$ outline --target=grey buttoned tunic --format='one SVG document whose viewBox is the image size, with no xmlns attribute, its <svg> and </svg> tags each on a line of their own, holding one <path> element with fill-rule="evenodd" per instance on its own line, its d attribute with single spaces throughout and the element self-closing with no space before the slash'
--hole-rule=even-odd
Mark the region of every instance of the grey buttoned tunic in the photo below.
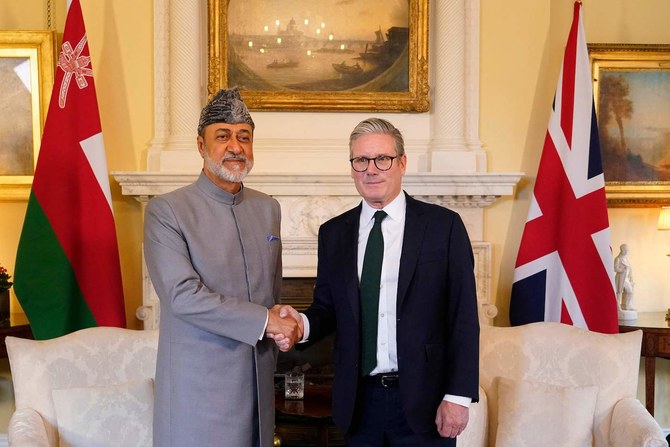
<svg viewBox="0 0 670 447">
<path fill-rule="evenodd" d="M 279 302 L 281 281 L 280 207 L 277 200 L 246 187 L 234 195 L 222 190 L 201 173 L 196 183 L 150 200 L 146 210 L 144 232 L 144 248 L 147 267 L 160 301 L 160 330 L 155 387 L 154 428 L 154 447 L 191 446 L 251 447 L 254 433 L 260 433 L 260 446 L 272 446 L 274 424 L 274 404 L 273 379 L 277 351 L 272 339 L 258 339 L 263 335 L 268 309 Z"/>
</svg>

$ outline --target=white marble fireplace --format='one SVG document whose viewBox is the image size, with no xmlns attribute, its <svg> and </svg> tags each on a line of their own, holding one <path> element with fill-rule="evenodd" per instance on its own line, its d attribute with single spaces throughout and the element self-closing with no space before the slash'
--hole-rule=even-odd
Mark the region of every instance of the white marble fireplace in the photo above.
<svg viewBox="0 0 670 447">
<path fill-rule="evenodd" d="M 430 65 L 431 111 L 423 114 L 375 114 L 393 121 L 404 132 L 409 165 L 403 184 L 406 191 L 417 198 L 452 208 L 461 214 L 469 231 L 475 253 L 478 290 L 482 320 L 487 323 L 498 311 L 491 303 L 491 244 L 484 239 L 484 211 L 499 198 L 512 196 L 522 174 L 488 172 L 485 152 L 479 139 L 479 0 L 442 0 L 430 2 Z M 314 277 L 316 270 L 316 237 L 319 225 L 329 218 L 357 204 L 360 199 L 349 175 L 347 159 L 348 134 L 356 123 L 373 114 L 296 113 L 251 111 L 257 126 L 254 150 L 257 165 L 244 184 L 276 197 L 282 206 L 283 277 Z M 196 129 L 199 112 L 206 99 L 207 48 L 206 43 L 206 0 L 154 0 L 154 137 L 148 150 L 146 171 L 112 173 L 125 195 L 134 197 L 144 203 L 151 197 L 190 183 L 196 179 L 202 163 L 195 147 Z M 146 328 L 156 328 L 159 317 L 157 299 L 149 278 L 144 273 L 143 304 L 136 313 Z M 285 136 L 288 124 L 299 130 Z"/>
</svg>

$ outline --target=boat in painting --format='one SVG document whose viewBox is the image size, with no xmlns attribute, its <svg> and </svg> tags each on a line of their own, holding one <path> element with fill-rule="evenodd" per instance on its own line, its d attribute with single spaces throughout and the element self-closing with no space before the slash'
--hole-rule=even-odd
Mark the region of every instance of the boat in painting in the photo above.
<svg viewBox="0 0 670 447">
<path fill-rule="evenodd" d="M 354 75 L 363 73 L 363 69 L 358 62 L 354 64 L 350 65 L 346 64 L 346 61 L 342 61 L 341 63 L 337 64 L 333 63 L 332 65 L 333 69 L 339 73 L 345 75 Z"/>
<path fill-rule="evenodd" d="M 293 68 L 298 66 L 298 62 L 293 60 L 294 59 L 282 60 L 276 60 L 276 59 L 265 67 L 273 69 L 286 68 Z"/>
</svg>

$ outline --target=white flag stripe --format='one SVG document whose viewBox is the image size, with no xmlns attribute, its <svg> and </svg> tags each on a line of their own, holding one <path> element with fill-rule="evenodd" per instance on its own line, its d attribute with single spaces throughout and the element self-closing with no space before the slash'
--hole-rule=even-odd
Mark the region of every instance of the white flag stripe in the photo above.
<svg viewBox="0 0 670 447">
<path fill-rule="evenodd" d="M 111 196 L 111 191 L 109 183 L 104 144 L 102 133 L 98 133 L 80 142 L 83 151 L 86 156 L 90 166 L 105 197 L 109 206 L 111 212 L 113 213 L 112 201 Z"/>
<path fill-rule="evenodd" d="M 541 209 L 536 199 L 534 192 L 531 196 L 529 209 L 526 222 L 532 221 L 536 218 L 541 217 L 543 214 Z"/>
<path fill-rule="evenodd" d="M 614 279 L 614 272 L 612 267 L 614 264 L 613 256 L 611 246 L 611 232 L 609 227 L 593 234 L 592 239 L 596 247 L 604 268 L 608 275 L 613 290 L 615 290 Z"/>
<path fill-rule="evenodd" d="M 545 272 L 546 276 L 545 291 L 545 310 L 544 321 L 561 322 L 562 303 L 564 302 L 567 310 L 574 325 L 583 328 L 588 329 L 576 296 L 568 277 L 563 267 L 562 261 L 557 251 L 554 251 L 548 254 L 516 268 L 514 272 L 514 282 L 516 282 L 538 273 Z"/>
</svg>

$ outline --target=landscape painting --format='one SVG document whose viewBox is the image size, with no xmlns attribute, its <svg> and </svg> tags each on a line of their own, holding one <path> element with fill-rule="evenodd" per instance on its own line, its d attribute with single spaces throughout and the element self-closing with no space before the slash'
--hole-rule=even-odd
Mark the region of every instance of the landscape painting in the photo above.
<svg viewBox="0 0 670 447">
<path fill-rule="evenodd" d="M 0 114 L 3 118 L 0 123 L 0 175 L 33 175 L 35 147 L 40 141 L 35 141 L 33 128 L 40 125 L 39 120 L 39 113 L 35 114 L 37 120 L 33 120 L 33 111 L 30 58 L 26 57 L 0 57 Z"/>
<path fill-rule="evenodd" d="M 34 31 L 1 30 L 0 36 L 0 200 L 23 200 L 28 198 L 38 155 L 42 131 L 46 116 L 54 77 L 55 32 L 46 30 Z"/>
<path fill-rule="evenodd" d="M 409 40 L 409 2 L 405 0 L 381 0 L 376 2 L 295 0 L 267 1 L 231 0 L 228 9 L 228 83 L 249 90 L 341 91 L 346 90 L 401 92 L 408 90 L 409 72 L 408 44 Z"/>
<path fill-rule="evenodd" d="M 614 182 L 645 182 L 670 181 L 670 70 L 608 69 L 600 71 L 598 102 L 598 121 L 605 179 Z"/>
<path fill-rule="evenodd" d="M 421 111 L 428 111 L 428 68 L 427 55 L 428 33 L 428 0 L 379 0 L 374 2 L 354 0 L 210 0 L 209 88 L 210 94 L 219 88 L 236 86 L 240 88 L 243 97 L 253 109 Z"/>
</svg>

